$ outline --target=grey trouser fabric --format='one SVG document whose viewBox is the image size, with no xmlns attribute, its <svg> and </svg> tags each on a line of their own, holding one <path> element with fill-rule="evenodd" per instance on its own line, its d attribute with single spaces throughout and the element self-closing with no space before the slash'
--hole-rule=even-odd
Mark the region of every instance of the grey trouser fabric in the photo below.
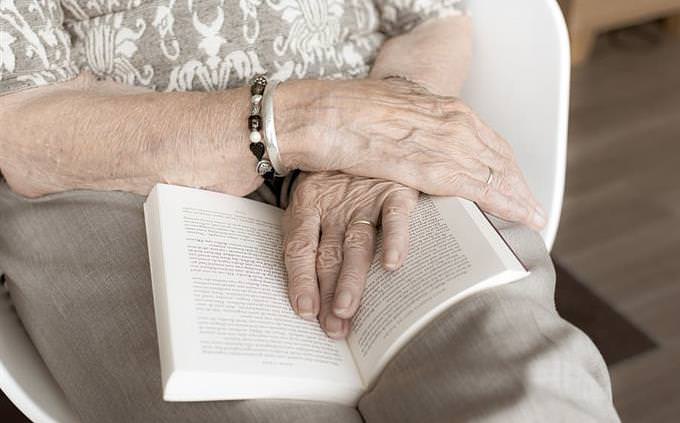
<svg viewBox="0 0 680 423">
<path fill-rule="evenodd" d="M 501 231 L 531 271 L 531 276 L 517 283 L 482 293 L 453 307 L 425 329 L 391 362 L 372 391 L 363 396 L 358 408 L 314 402 L 261 400 L 201 403 L 163 403 L 142 208 L 143 197 L 124 193 L 68 192 L 30 201 L 13 194 L 1 183 L 0 188 L 0 267 L 6 273 L 9 290 L 25 327 L 48 366 L 81 417 L 86 422 L 347 422 L 517 422 L 600 422 L 619 421 L 613 406 L 607 369 L 597 349 L 583 333 L 559 317 L 554 308 L 554 272 L 539 236 L 520 226 L 498 222 Z"/>
</svg>

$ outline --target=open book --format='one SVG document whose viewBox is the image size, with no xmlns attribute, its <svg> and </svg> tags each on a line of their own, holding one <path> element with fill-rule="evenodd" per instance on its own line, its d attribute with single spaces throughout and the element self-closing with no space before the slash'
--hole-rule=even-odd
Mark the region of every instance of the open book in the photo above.
<svg viewBox="0 0 680 423">
<path fill-rule="evenodd" d="M 282 210 L 269 205 L 238 197 L 159 183 L 153 190 L 144 205 L 165 401 L 193 401 L 268 398 L 305 399 L 355 404 L 363 392 L 371 386 L 391 358 L 422 328 L 448 307 L 475 292 L 519 279 L 527 274 L 526 270 L 476 205 L 465 200 L 422 196 L 411 219 L 409 256 L 402 267 L 394 272 L 383 271 L 380 261 L 382 241 L 378 238 L 376 257 L 367 277 L 367 286 L 347 341 L 329 340 L 317 322 L 306 321 L 296 315 L 289 304 L 280 225 Z"/>
</svg>

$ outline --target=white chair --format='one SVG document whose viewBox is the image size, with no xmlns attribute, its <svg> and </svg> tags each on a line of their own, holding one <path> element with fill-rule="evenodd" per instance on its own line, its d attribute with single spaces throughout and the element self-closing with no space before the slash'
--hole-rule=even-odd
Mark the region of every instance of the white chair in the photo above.
<svg viewBox="0 0 680 423">
<path fill-rule="evenodd" d="M 570 64 L 569 39 L 562 13 L 555 0 L 464 0 L 474 22 L 473 61 L 469 78 L 464 87 L 462 97 L 487 123 L 507 139 L 513 146 L 519 163 L 535 196 L 546 210 L 548 223 L 541 233 L 548 249 L 552 247 L 558 227 L 564 189 L 569 95 Z"/>
<path fill-rule="evenodd" d="M 507 138 L 512 144 L 533 191 L 548 213 L 548 224 L 542 234 L 548 249 L 552 246 L 558 226 L 564 183 L 570 63 L 567 32 L 562 15 L 555 0 L 466 0 L 474 22 L 474 56 L 470 78 L 464 88 L 463 97 L 483 119 Z M 8 296 L 3 291 L 0 295 L 0 388 L 28 418 L 37 422 L 76 422 L 77 418 L 40 358 L 13 310 Z"/>
</svg>

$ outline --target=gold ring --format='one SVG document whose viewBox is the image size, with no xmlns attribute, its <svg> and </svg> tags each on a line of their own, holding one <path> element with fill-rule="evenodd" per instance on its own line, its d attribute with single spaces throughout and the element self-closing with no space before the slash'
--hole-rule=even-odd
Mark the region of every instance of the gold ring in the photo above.
<svg viewBox="0 0 680 423">
<path fill-rule="evenodd" d="M 361 224 L 369 225 L 369 226 L 373 227 L 377 226 L 374 223 L 369 220 L 363 219 L 354 219 L 350 224 L 350 225 Z"/>
</svg>

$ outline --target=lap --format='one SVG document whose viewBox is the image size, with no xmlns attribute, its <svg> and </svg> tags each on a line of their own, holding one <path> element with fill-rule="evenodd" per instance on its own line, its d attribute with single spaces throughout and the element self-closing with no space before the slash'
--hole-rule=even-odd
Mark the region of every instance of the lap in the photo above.
<svg viewBox="0 0 680 423">
<path fill-rule="evenodd" d="M 448 421 L 501 422 L 553 421 L 606 422 L 619 420 L 613 406 L 608 372 L 600 353 L 586 335 L 557 314 L 554 301 L 555 276 L 552 264 L 540 236 L 524 227 L 494 219 L 495 224 L 531 274 L 520 281 L 482 292 L 452 307 L 413 339 L 392 361 L 372 391 L 364 395 L 358 407 L 366 421 Z"/>
<path fill-rule="evenodd" d="M 143 197 L 122 193 L 69 192 L 35 200 L 27 200 L 14 195 L 0 186 L 0 267 L 5 272 L 10 293 L 24 325 L 48 367 L 83 420 L 95 422 L 223 422 L 227 421 L 358 422 L 362 420 L 355 408 L 321 403 L 294 401 L 241 401 L 194 403 L 171 403 L 162 401 L 160 370 L 145 233 L 142 210 Z"/>
<path fill-rule="evenodd" d="M 521 227 L 505 225 L 503 232 L 533 274 L 521 282 L 480 294 L 452 308 L 417 336 L 389 365 L 374 388 L 362 398 L 358 409 L 325 403 L 268 400 L 195 403 L 163 403 L 142 207 L 143 197 L 125 193 L 69 192 L 32 200 L 13 195 L 3 183 L 0 190 L 0 268 L 6 273 L 9 290 L 24 325 L 51 372 L 84 421 L 201 421 L 345 421 L 383 421 L 492 420 L 493 415 L 506 415 L 506 422 L 555 410 L 581 409 L 584 417 L 608 417 L 613 412 L 606 370 L 596 349 L 582 333 L 558 317 L 553 306 L 554 274 L 540 238 Z"/>
</svg>

